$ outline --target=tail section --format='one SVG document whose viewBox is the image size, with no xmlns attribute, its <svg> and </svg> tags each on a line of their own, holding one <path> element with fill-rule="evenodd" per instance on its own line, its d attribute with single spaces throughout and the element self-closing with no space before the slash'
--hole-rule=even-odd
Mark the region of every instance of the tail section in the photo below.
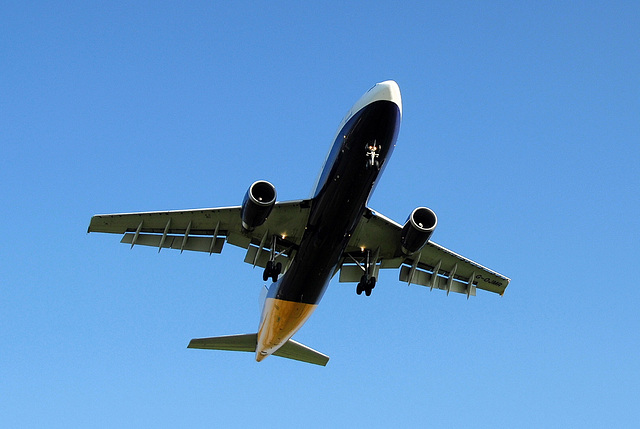
<svg viewBox="0 0 640 429">
<path fill-rule="evenodd" d="M 196 339 L 192 339 L 187 348 L 218 350 L 255 352 L 257 345 L 257 334 L 246 334 L 242 335 L 234 335 Z M 289 339 L 285 344 L 273 353 L 273 355 L 323 366 L 327 364 L 329 357 L 304 345 L 293 340 Z"/>
</svg>

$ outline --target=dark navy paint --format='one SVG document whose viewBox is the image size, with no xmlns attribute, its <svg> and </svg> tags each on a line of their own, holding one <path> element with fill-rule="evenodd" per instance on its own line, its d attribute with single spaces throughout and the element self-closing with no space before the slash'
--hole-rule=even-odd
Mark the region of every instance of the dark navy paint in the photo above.
<svg viewBox="0 0 640 429">
<path fill-rule="evenodd" d="M 366 208 L 366 204 L 389 157 L 393 150 L 400 126 L 400 112 L 398 106 L 391 101 L 381 100 L 367 105 L 353 116 L 344 126 L 337 136 L 320 177 L 312 202 L 308 224 L 295 257 L 287 272 L 269 290 L 269 297 L 290 301 L 317 304 L 322 297 L 349 241 Z M 379 148 L 378 157 L 379 167 L 371 165 L 367 156 L 368 147 L 374 140 Z"/>
</svg>

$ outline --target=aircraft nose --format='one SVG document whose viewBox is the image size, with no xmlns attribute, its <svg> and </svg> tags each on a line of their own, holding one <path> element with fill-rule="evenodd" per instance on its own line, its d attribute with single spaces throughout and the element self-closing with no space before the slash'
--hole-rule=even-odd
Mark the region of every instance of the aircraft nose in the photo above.
<svg viewBox="0 0 640 429">
<path fill-rule="evenodd" d="M 397 83 L 393 80 L 388 80 L 386 81 L 380 82 L 376 84 L 376 86 L 379 90 L 384 91 L 382 90 L 387 91 L 391 93 L 395 91 L 399 92 L 399 87 Z"/>
<path fill-rule="evenodd" d="M 369 96 L 372 101 L 383 100 L 391 101 L 397 105 L 400 111 L 401 116 L 402 114 L 402 104 L 400 90 L 398 85 L 395 81 L 391 80 L 387 80 L 376 84 L 369 92 Z"/>
</svg>

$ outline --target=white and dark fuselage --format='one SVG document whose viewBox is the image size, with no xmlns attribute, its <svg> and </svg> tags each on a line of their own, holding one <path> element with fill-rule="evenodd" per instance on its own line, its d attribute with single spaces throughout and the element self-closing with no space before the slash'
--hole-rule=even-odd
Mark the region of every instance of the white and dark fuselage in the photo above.
<svg viewBox="0 0 640 429">
<path fill-rule="evenodd" d="M 378 270 L 382 268 L 399 269 L 399 281 L 475 297 L 476 288 L 503 295 L 511 279 L 429 240 L 438 222 L 435 213 L 426 207 L 419 207 L 412 211 L 406 223 L 402 225 L 368 208 L 368 200 L 394 148 L 402 117 L 402 106 L 399 88 L 395 82 L 387 81 L 375 85 L 356 102 L 340 125 L 310 198 L 302 200 L 277 202 L 275 186 L 265 180 L 253 182 L 246 194 L 241 206 L 96 215 L 91 218 L 88 232 L 123 234 L 121 243 L 156 247 L 158 251 L 167 248 L 220 254 L 225 243 L 247 249 L 244 261 L 264 268 L 263 279 L 272 278 L 273 282 L 265 294 L 258 332 L 254 333 L 191 339 L 188 348 L 254 352 L 258 361 L 272 355 L 325 366 L 330 357 L 301 344 L 291 338 L 305 323 L 318 305 L 333 275 L 340 271 L 340 282 L 357 282 L 356 293 L 370 295 L 375 285 Z"/>
<path fill-rule="evenodd" d="M 263 308 L 257 340 L 256 357 L 258 361 L 273 353 L 286 343 L 305 322 L 316 308 L 341 260 L 345 249 L 366 208 L 367 202 L 394 148 L 402 116 L 402 106 L 399 88 L 395 82 L 387 81 L 375 85 L 354 105 L 341 124 L 312 194 L 310 213 L 304 234 L 296 254 L 287 271 L 269 289 Z"/>
</svg>

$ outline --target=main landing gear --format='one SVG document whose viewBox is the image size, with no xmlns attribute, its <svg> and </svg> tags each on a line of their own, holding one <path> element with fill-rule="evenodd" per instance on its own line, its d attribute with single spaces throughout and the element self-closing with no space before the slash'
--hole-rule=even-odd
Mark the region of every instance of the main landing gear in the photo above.
<svg viewBox="0 0 640 429">
<path fill-rule="evenodd" d="M 361 295 L 364 291 L 366 296 L 370 296 L 376 284 L 376 277 L 372 275 L 375 267 L 375 263 L 377 259 L 378 252 L 377 252 L 372 264 L 371 251 L 367 249 L 365 252 L 364 265 L 359 265 L 364 272 L 356 288 L 356 294 Z"/>
<path fill-rule="evenodd" d="M 282 273 L 282 269 L 283 267 L 281 262 L 275 262 L 276 257 L 280 254 L 276 254 L 276 248 L 277 236 L 273 235 L 272 244 L 270 250 L 270 256 L 263 273 L 263 281 L 267 281 L 270 277 L 274 283 L 278 280 L 278 276 Z"/>
<path fill-rule="evenodd" d="M 356 293 L 360 296 L 364 290 L 366 296 L 370 296 L 374 287 L 376 283 L 376 278 L 374 277 L 367 279 L 367 275 L 363 275 L 360 281 L 357 285 L 356 289 Z"/>
<path fill-rule="evenodd" d="M 263 273 L 263 281 L 267 281 L 270 277 L 272 280 L 275 283 L 282 271 L 282 265 L 280 262 L 274 263 L 276 262 L 269 260 Z"/>
</svg>

